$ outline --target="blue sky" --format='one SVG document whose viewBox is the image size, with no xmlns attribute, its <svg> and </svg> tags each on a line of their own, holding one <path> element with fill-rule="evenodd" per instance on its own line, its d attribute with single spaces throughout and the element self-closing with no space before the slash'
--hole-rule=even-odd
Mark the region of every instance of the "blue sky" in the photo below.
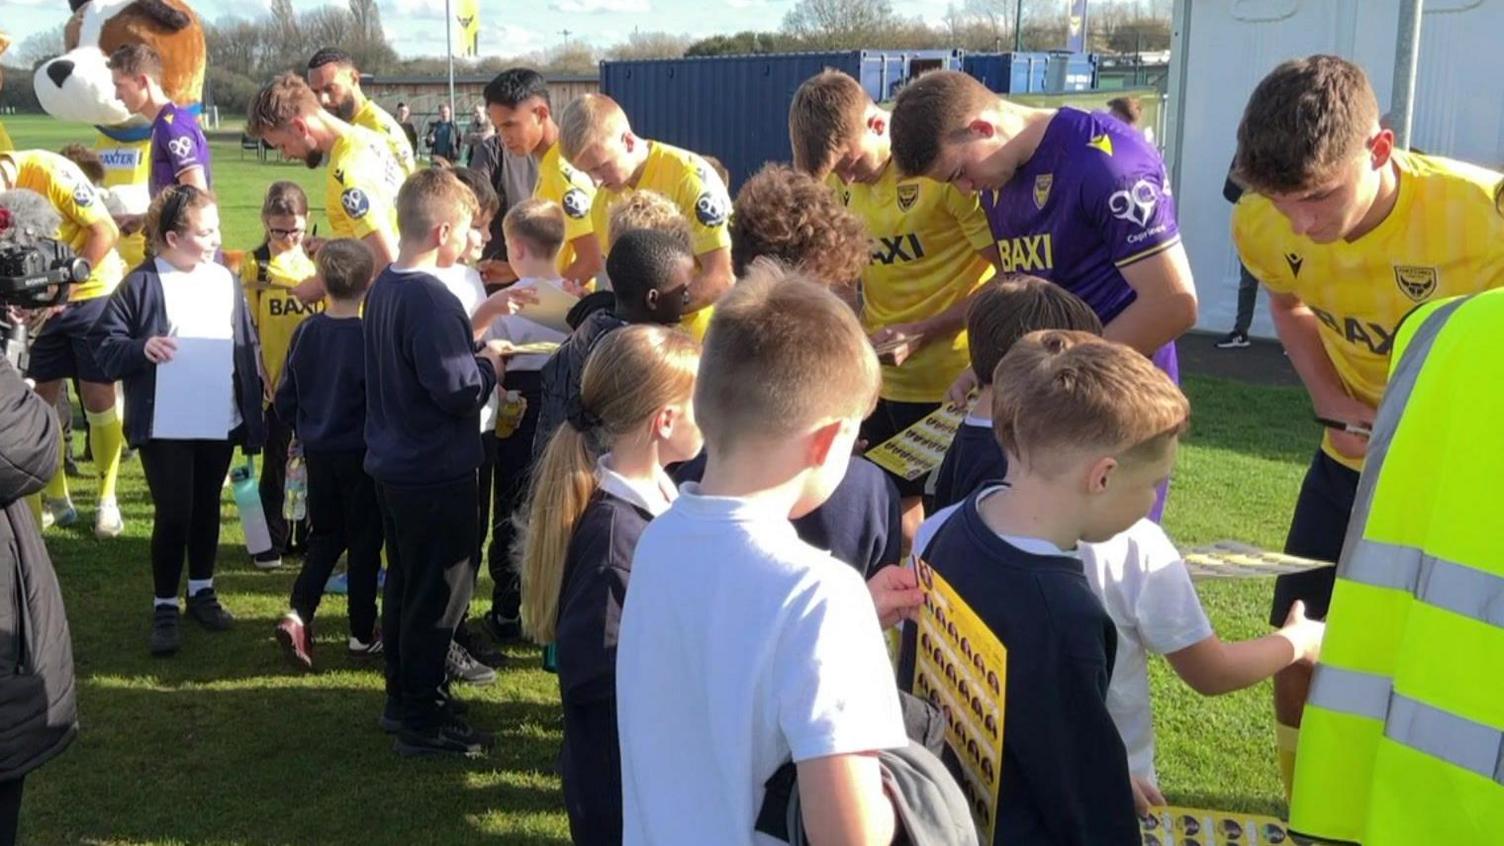
<svg viewBox="0 0 1504 846">
<path fill-rule="evenodd" d="M 702 36 L 751 29 L 776 29 L 795 0 L 523 0 L 481 0 L 482 52 L 513 55 L 561 45 L 565 28 L 569 29 L 571 41 L 582 38 L 601 47 L 623 40 L 636 28 Z M 383 22 L 398 52 L 405 56 L 444 54 L 444 0 L 380 0 Z M 63 0 L 0 0 L 6 8 L 3 27 L 16 44 L 33 33 L 65 21 Z M 264 0 L 236 3 L 231 0 L 198 0 L 193 5 L 202 17 L 213 22 L 235 9 L 246 9 L 253 3 L 265 6 Z M 894 0 L 894 10 L 906 16 L 940 17 L 944 9 L 944 0 Z M 294 0 L 299 10 L 325 5 L 324 0 Z"/>
</svg>

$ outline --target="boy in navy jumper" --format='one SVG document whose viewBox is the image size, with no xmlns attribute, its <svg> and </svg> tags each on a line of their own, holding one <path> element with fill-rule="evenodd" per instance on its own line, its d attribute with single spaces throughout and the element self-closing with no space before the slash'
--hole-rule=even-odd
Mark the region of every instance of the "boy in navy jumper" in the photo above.
<svg viewBox="0 0 1504 846">
<path fill-rule="evenodd" d="M 288 422 L 302 445 L 308 474 L 308 511 L 312 528 L 307 557 L 291 594 L 291 608 L 277 624 L 275 634 L 292 661 L 305 668 L 312 669 L 313 620 L 329 576 L 341 554 L 348 551 L 350 636 L 348 650 L 353 657 L 367 657 L 382 653 L 382 643 L 375 630 L 377 578 L 381 562 L 382 529 L 374 482 L 365 471 L 365 381 L 364 336 L 359 310 L 374 269 L 370 253 L 359 241 L 341 238 L 323 245 L 316 258 L 317 272 L 330 298 L 326 310 L 305 320 L 294 332 L 275 399 L 276 416 Z"/>
<path fill-rule="evenodd" d="M 444 690 L 446 659 L 456 627 L 473 591 L 472 558 L 475 554 L 477 473 L 482 457 L 478 415 L 496 387 L 503 368 L 498 354 L 488 349 L 476 354 L 469 316 L 432 271 L 451 266 L 465 250 L 472 217 L 477 211 L 473 194 L 446 170 L 427 170 L 411 176 L 398 193 L 399 258 L 376 279 L 367 297 L 364 316 L 366 385 L 365 469 L 376 481 L 388 547 L 388 575 L 384 590 L 382 619 L 388 700 L 380 723 L 398 735 L 393 747 L 400 755 L 482 754 L 494 739 L 458 718 Z"/>
<path fill-rule="evenodd" d="M 1110 539 L 1145 517 L 1156 500 L 1156 489 L 1172 470 L 1179 436 L 1188 422 L 1189 404 L 1174 383 L 1139 352 L 1085 333 L 1052 330 L 1032 333 L 1016 343 L 995 370 L 994 430 L 1009 459 L 1008 484 L 986 487 L 924 523 L 916 539 L 916 554 L 941 575 L 1005 645 L 1007 652 L 1003 750 L 994 844 L 1051 844 L 1055 846 L 1127 846 L 1140 842 L 1126 753 L 1105 701 L 1117 649 L 1116 627 L 1085 575 L 1081 547 Z M 915 645 L 910 633 L 902 653 L 903 676 L 911 676 Z"/>
<path fill-rule="evenodd" d="M 961 501 L 987 482 L 1000 482 L 1007 476 L 1007 461 L 992 428 L 993 376 L 996 366 L 1018 339 L 1033 331 L 1057 329 L 1103 334 L 1100 320 L 1083 300 L 1062 287 L 1033 276 L 1019 274 L 990 282 L 974 296 L 967 310 L 967 328 L 971 366 L 978 379 L 978 395 L 951 444 L 938 471 L 932 508 L 937 511 Z"/>
</svg>

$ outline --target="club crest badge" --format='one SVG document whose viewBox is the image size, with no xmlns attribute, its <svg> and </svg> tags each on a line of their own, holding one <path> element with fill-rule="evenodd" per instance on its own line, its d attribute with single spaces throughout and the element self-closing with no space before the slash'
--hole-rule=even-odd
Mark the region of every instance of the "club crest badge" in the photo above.
<svg viewBox="0 0 1504 846">
<path fill-rule="evenodd" d="M 1048 202 L 1053 182 L 1053 173 L 1037 174 L 1033 188 L 1033 200 L 1037 209 L 1042 210 Z"/>
<path fill-rule="evenodd" d="M 1435 292 L 1438 285 L 1438 276 L 1436 268 L 1419 266 L 1395 265 L 1394 270 L 1397 284 L 1401 291 L 1414 302 L 1422 302 Z"/>
<path fill-rule="evenodd" d="M 900 211 L 906 213 L 914 206 L 917 201 L 919 196 L 920 186 L 915 183 L 901 184 L 897 188 L 897 203 Z"/>
</svg>

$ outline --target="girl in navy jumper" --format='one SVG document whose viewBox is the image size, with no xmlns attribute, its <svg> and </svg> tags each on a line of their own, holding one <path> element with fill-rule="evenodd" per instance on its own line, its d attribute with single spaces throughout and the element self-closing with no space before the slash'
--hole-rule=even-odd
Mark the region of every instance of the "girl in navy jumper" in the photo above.
<svg viewBox="0 0 1504 846">
<path fill-rule="evenodd" d="M 178 592 L 185 554 L 188 561 L 187 614 L 210 632 L 229 629 L 234 617 L 220 605 L 212 585 L 219 534 L 221 486 L 237 444 L 250 453 L 260 448 L 265 438 L 257 343 L 241 288 L 230 271 L 215 261 L 221 242 L 217 207 L 212 194 L 181 184 L 159 194 L 148 211 L 145 225 L 156 255 L 135 269 L 116 290 L 89 334 L 99 364 L 108 377 L 125 383 L 125 438 L 139 452 L 154 507 L 151 553 L 155 593 L 150 651 L 163 656 L 178 651 Z M 175 378 L 159 388 L 160 371 L 193 356 L 206 356 L 222 344 L 231 350 L 226 368 L 187 383 Z M 202 411 L 191 426 L 179 415 L 157 413 L 158 406 L 195 406 Z M 167 391 L 191 392 L 189 404 Z"/>
<path fill-rule="evenodd" d="M 564 722 L 561 771 L 573 842 L 589 846 L 622 842 L 620 763 L 615 708 L 615 662 L 617 630 L 636 543 L 647 523 L 670 506 L 676 491 L 663 466 L 697 456 L 703 443 L 693 412 L 692 395 L 700 348 L 689 336 L 660 326 L 634 325 L 608 335 L 593 351 L 584 370 L 580 397 L 550 440 L 537 466 L 521 548 L 522 626 L 536 643 L 556 643 Z"/>
</svg>

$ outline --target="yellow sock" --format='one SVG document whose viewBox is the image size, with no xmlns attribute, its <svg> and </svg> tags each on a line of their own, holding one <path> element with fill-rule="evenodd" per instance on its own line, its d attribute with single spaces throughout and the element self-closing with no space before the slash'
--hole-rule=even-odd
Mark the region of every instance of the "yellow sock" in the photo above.
<svg viewBox="0 0 1504 846">
<path fill-rule="evenodd" d="M 123 425 L 114 407 L 102 412 L 85 412 L 90 429 L 91 445 L 96 472 L 99 482 L 99 497 L 101 501 L 114 499 L 121 454 L 124 442 Z"/>
<path fill-rule="evenodd" d="M 1276 722 L 1275 729 L 1276 747 L 1279 767 L 1287 801 L 1288 802 L 1292 796 L 1296 757 L 1300 728 L 1286 725 Z"/>
<path fill-rule="evenodd" d="M 58 463 L 54 474 L 43 490 L 43 494 L 50 499 L 57 500 L 66 499 L 69 495 L 63 461 L 63 457 L 68 447 L 67 441 L 60 438 L 59 443 Z"/>
</svg>

